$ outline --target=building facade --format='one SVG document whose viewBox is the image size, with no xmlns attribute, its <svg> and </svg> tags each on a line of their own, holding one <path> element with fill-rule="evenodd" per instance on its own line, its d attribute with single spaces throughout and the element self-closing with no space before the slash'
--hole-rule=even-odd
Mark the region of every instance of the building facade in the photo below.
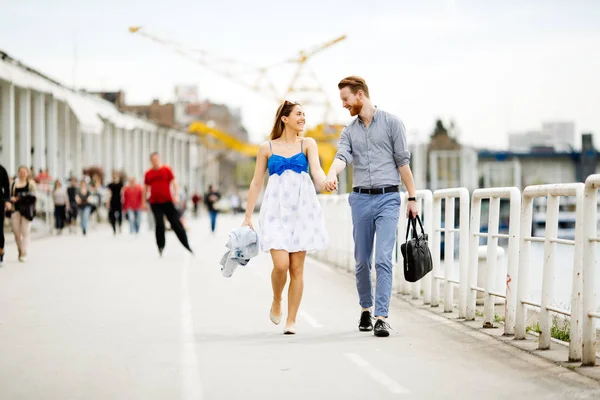
<svg viewBox="0 0 600 400">
<path fill-rule="evenodd" d="M 184 130 L 158 124 L 151 120 L 121 110 L 113 103 L 97 95 L 80 91 L 75 91 L 53 80 L 0 52 L 0 161 L 12 177 L 20 164 L 37 171 L 47 169 L 52 178 L 67 179 L 72 176 L 81 178 L 84 170 L 94 166 L 102 168 L 106 177 L 112 170 L 122 171 L 141 180 L 145 171 L 149 166 L 149 155 L 153 150 L 161 153 L 163 161 L 172 166 L 180 185 L 186 186 L 191 190 L 201 190 L 200 182 L 216 179 L 216 176 L 206 176 L 208 172 L 198 168 L 212 153 L 203 147 L 197 136 L 191 135 Z"/>
</svg>

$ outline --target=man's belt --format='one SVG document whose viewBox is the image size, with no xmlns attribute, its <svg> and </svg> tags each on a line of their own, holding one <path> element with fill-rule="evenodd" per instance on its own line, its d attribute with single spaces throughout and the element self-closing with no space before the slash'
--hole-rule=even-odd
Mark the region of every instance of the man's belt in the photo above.
<svg viewBox="0 0 600 400">
<path fill-rule="evenodd" d="M 370 194 L 374 195 L 381 194 L 396 192 L 399 192 L 399 187 L 397 186 L 387 186 L 389 187 L 379 188 L 364 188 L 354 187 L 352 191 L 361 194 Z"/>
</svg>

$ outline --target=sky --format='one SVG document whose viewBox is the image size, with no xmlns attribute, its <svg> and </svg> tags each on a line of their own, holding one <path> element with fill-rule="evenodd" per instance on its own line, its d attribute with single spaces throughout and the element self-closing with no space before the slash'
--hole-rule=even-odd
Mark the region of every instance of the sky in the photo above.
<svg viewBox="0 0 600 400">
<path fill-rule="evenodd" d="M 426 142 L 438 118 L 455 121 L 457 138 L 466 145 L 498 149 L 508 147 L 508 133 L 540 129 L 542 121 L 575 121 L 577 148 L 583 132 L 594 132 L 596 146 L 600 148 L 600 1 L 496 1 L 424 0 L 419 2 L 402 0 L 356 1 L 305 0 L 301 2 L 282 1 L 124 0 L 0 0 L 0 50 L 64 84 L 92 90 L 125 91 L 127 104 L 146 104 L 156 98 L 163 102 L 173 101 L 175 84 L 197 85 L 200 97 L 241 109 L 244 124 L 255 143 L 268 136 L 278 102 L 273 98 L 257 94 L 181 56 L 172 49 L 128 32 L 128 26 L 141 25 L 146 32 L 182 44 L 181 48 L 205 50 L 259 67 L 275 64 L 343 34 L 348 38 L 311 58 L 307 63 L 335 110 L 331 121 L 346 124 L 352 119 L 341 106 L 337 84 L 344 76 L 359 75 L 366 79 L 374 104 L 404 120 L 409 141 Z M 283 93 L 297 67 L 292 64 L 270 70 L 270 78 L 279 92 Z M 323 107 L 306 106 L 308 126 L 322 122 Z"/>
</svg>

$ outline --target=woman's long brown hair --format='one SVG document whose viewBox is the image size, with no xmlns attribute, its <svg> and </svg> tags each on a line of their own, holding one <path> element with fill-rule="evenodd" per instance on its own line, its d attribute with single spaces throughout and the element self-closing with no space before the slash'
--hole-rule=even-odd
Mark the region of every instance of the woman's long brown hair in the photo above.
<svg viewBox="0 0 600 400">
<path fill-rule="evenodd" d="M 278 107 L 274 123 L 270 136 L 270 140 L 275 140 L 282 136 L 284 129 L 285 125 L 283 121 L 282 122 L 282 117 L 289 117 L 293 109 L 296 105 L 300 105 L 299 103 L 295 103 L 286 100 Z"/>
</svg>

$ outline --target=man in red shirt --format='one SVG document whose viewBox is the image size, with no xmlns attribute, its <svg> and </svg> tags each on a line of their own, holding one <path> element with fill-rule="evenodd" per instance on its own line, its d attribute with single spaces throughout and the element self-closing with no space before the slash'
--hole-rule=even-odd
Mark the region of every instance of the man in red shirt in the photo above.
<svg viewBox="0 0 600 400">
<path fill-rule="evenodd" d="M 193 253 L 189 245 L 187 235 L 184 228 L 181 223 L 175 205 L 179 200 L 177 196 L 173 198 L 172 193 L 178 193 L 178 186 L 175 180 L 174 174 L 169 166 L 161 164 L 159 154 L 155 152 L 151 154 L 150 159 L 152 166 L 145 174 L 143 196 L 142 196 L 144 207 L 148 189 L 150 189 L 150 196 L 148 201 L 152 210 L 155 221 L 156 242 L 161 256 L 165 246 L 165 228 L 164 217 L 166 216 L 172 229 L 184 247 Z M 174 188 L 171 192 L 171 184 Z"/>
<path fill-rule="evenodd" d="M 130 225 L 130 233 L 135 234 L 139 233 L 141 218 L 141 214 L 143 199 L 143 190 L 141 185 L 137 184 L 134 177 L 130 177 L 128 181 L 128 185 L 123 188 L 123 210 L 126 214 Z"/>
</svg>

